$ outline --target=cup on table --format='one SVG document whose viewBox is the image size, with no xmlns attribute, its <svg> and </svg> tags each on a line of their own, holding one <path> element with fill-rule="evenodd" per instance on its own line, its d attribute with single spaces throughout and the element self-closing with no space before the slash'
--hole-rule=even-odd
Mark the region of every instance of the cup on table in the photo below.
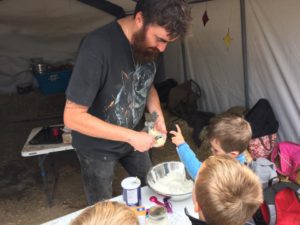
<svg viewBox="0 0 300 225">
<path fill-rule="evenodd" d="M 147 225 L 168 225 L 168 217 L 166 208 L 162 206 L 153 206 L 149 209 L 148 214 Z"/>
<path fill-rule="evenodd" d="M 141 182 L 139 178 L 135 177 L 128 177 L 124 179 L 123 179 L 121 183 L 121 185 L 123 189 L 123 199 L 125 203 L 129 206 L 137 206 L 141 205 Z"/>
</svg>

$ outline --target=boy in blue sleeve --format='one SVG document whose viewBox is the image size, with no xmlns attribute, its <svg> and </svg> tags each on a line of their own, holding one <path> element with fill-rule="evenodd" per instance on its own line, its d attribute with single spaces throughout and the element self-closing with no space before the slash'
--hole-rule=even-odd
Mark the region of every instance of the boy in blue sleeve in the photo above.
<svg viewBox="0 0 300 225">
<path fill-rule="evenodd" d="M 245 157 L 243 153 L 246 150 L 252 135 L 251 127 L 249 123 L 241 117 L 232 115 L 230 116 L 226 116 L 217 116 L 211 119 L 209 124 L 207 128 L 207 137 L 211 146 L 211 150 L 213 155 L 222 155 L 226 154 L 233 158 L 236 158 L 240 163 L 245 164 Z M 177 131 L 171 131 L 169 132 L 175 136 L 172 137 L 172 141 L 177 147 L 177 151 L 180 159 L 184 164 L 191 178 L 195 180 L 196 175 L 202 164 L 202 162 L 198 160 L 194 152 L 185 141 L 182 135 L 180 127 L 176 124 Z"/>
</svg>

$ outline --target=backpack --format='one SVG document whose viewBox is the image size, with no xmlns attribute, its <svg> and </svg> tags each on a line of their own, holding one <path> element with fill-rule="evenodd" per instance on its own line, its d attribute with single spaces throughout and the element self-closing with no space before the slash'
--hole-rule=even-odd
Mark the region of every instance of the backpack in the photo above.
<svg viewBox="0 0 300 225">
<path fill-rule="evenodd" d="M 288 177 L 291 181 L 295 182 L 299 182 L 298 184 L 300 184 L 299 179 L 299 175 L 298 174 L 300 170 L 300 145 L 295 143 L 289 142 L 279 142 L 275 147 L 271 155 L 271 161 L 277 164 L 276 168 L 277 172 L 283 175 Z"/>
<path fill-rule="evenodd" d="M 265 189 L 263 193 L 264 197 L 264 202 L 257 211 L 254 216 L 253 219 L 256 225 L 300 225 L 300 186 L 294 183 L 284 182 L 279 182 Z"/>
<path fill-rule="evenodd" d="M 275 133 L 277 133 L 279 126 L 279 124 L 276 118 L 273 110 L 268 100 L 266 99 L 259 99 L 257 103 L 246 113 L 245 118 L 250 124 L 252 129 L 252 138 L 256 138 Z"/>
<path fill-rule="evenodd" d="M 266 158 L 268 159 L 270 156 L 276 144 L 277 138 L 277 133 L 273 133 L 275 134 L 266 135 L 261 137 L 251 139 L 249 142 L 248 148 L 251 155 L 253 159 L 256 159 L 261 157 Z"/>
<path fill-rule="evenodd" d="M 252 129 L 252 138 L 249 143 L 249 151 L 253 159 L 255 159 L 260 157 L 269 158 L 270 155 L 276 143 L 277 137 L 277 133 L 279 126 L 279 124 L 276 118 L 272 108 L 268 100 L 266 99 L 259 99 L 257 103 L 246 113 L 245 118 L 250 124 Z"/>
<path fill-rule="evenodd" d="M 200 88 L 196 82 L 192 80 L 189 80 L 171 89 L 169 93 L 167 107 L 170 112 L 178 117 L 179 117 L 187 121 L 189 121 L 189 120 L 193 114 L 197 111 L 198 105 L 198 101 L 200 100 L 201 94 Z"/>
</svg>

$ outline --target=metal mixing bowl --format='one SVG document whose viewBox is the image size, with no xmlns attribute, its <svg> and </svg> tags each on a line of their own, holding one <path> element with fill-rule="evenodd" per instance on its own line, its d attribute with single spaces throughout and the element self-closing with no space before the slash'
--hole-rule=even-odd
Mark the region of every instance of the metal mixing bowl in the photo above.
<svg viewBox="0 0 300 225">
<path fill-rule="evenodd" d="M 189 191 L 185 193 L 180 194 L 176 194 L 166 193 L 161 190 L 157 190 L 154 186 L 155 183 L 160 179 L 164 177 L 169 173 L 172 172 L 176 172 L 181 176 L 188 179 L 186 173 L 185 169 L 184 164 L 178 161 L 170 161 L 172 162 L 167 162 L 161 163 L 155 166 L 150 169 L 147 175 L 147 182 L 150 188 L 155 192 L 160 195 L 164 196 L 171 197 L 171 200 L 178 201 L 186 199 L 191 197 L 192 193 L 192 189 Z"/>
</svg>

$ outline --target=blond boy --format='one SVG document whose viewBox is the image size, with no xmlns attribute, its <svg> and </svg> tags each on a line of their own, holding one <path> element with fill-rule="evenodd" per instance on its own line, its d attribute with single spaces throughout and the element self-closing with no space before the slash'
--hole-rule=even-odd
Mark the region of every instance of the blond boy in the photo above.
<svg viewBox="0 0 300 225">
<path fill-rule="evenodd" d="M 212 156 L 205 160 L 196 178 L 193 194 L 194 210 L 199 214 L 199 219 L 191 217 L 186 210 L 186 214 L 190 219 L 193 225 L 203 225 L 207 224 L 212 225 L 244 225 L 253 215 L 263 201 L 262 188 L 258 177 L 248 168 L 226 154 L 221 156 Z"/>
<path fill-rule="evenodd" d="M 77 217 L 71 222 L 71 225 L 139 225 L 138 219 L 135 213 L 128 206 L 118 202 L 112 201 L 105 201 L 103 202 L 99 202 L 92 206 L 86 209 Z"/>
<path fill-rule="evenodd" d="M 233 158 L 237 159 L 240 163 L 245 164 L 245 157 L 243 153 L 246 150 L 252 135 L 251 127 L 249 123 L 241 117 L 232 115 L 227 116 L 217 116 L 212 119 L 209 124 L 207 130 L 207 137 L 209 141 L 211 146 L 211 150 L 213 155 L 222 155 L 226 154 Z M 177 152 L 181 161 L 183 162 L 190 176 L 195 179 L 196 175 L 202 164 L 196 157 L 196 155 L 185 141 L 183 137 L 179 126 L 176 124 L 177 131 L 171 131 L 169 132 L 175 136 L 172 137 L 172 141 L 177 147 Z"/>
</svg>

